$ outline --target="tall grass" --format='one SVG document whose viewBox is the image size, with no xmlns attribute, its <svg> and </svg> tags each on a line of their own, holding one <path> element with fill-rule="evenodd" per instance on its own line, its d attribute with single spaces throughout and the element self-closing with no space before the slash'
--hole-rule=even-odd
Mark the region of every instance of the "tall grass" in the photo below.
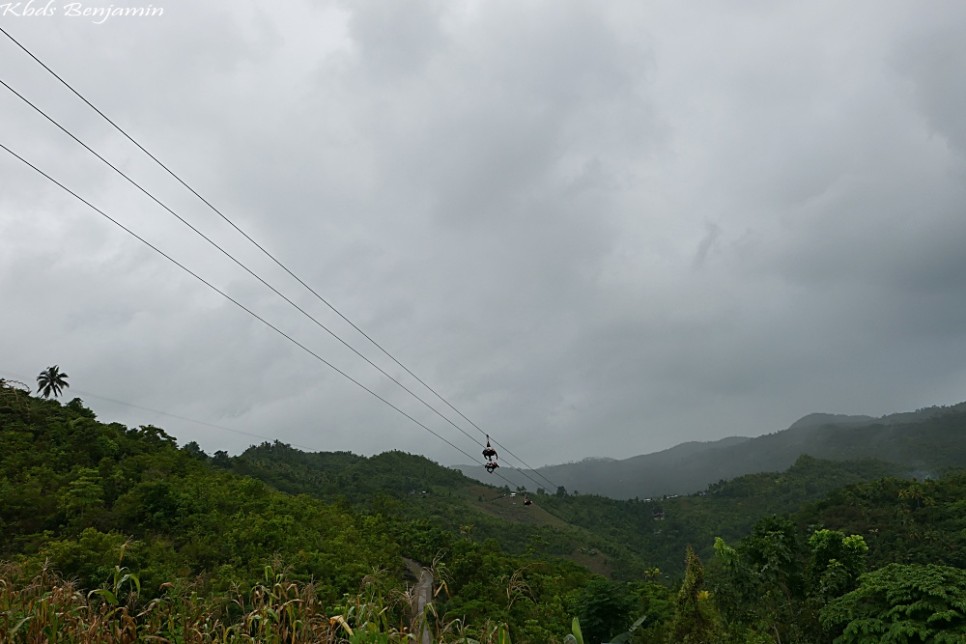
<svg viewBox="0 0 966 644">
<path fill-rule="evenodd" d="M 141 642 L 190 644 L 221 642 L 386 644 L 417 641 L 417 628 L 429 628 L 433 642 L 476 644 L 510 644 L 506 624 L 487 623 L 473 630 L 459 620 L 441 621 L 431 602 L 420 616 L 412 613 L 404 593 L 394 599 L 378 595 L 373 584 L 366 583 L 359 595 L 345 597 L 334 605 L 325 606 L 312 583 L 294 581 L 266 566 L 264 580 L 243 593 L 239 588 L 224 595 L 202 596 L 189 582 L 164 583 L 161 596 L 144 603 L 140 599 L 141 592 L 139 576 L 118 565 L 111 580 L 101 588 L 85 592 L 46 566 L 32 577 L 18 564 L 0 564 L 0 641 L 22 643 L 128 643 Z"/>
</svg>

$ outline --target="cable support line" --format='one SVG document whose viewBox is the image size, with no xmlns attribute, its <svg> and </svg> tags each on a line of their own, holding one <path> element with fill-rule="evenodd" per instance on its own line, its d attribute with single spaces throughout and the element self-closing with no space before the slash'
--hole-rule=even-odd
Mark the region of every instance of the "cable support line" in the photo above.
<svg viewBox="0 0 966 644">
<path fill-rule="evenodd" d="M 241 228 L 130 135 L 53 70 L 0 26 L 0 31 L 23 51 L 139 149 L 161 167 L 173 178 L 201 201 L 290 276 L 400 367 L 446 405 L 474 427 L 479 433 L 488 437 L 487 433 L 452 404 L 444 397 L 407 367 L 367 333 L 353 322 Z M 552 486 L 556 484 L 493 438 L 494 443 L 524 466 L 539 476 Z M 535 483 L 542 485 L 528 475 L 525 476 Z"/>
<path fill-rule="evenodd" d="M 244 436 L 261 439 L 267 441 L 278 441 L 278 437 L 271 437 L 260 434 L 232 428 L 187 417 L 172 413 L 118 400 L 112 398 L 78 389 L 74 389 L 75 392 L 84 396 L 152 413 L 187 422 Z M 292 442 L 286 442 L 286 444 L 309 452 L 315 451 L 315 449 L 307 446 Z"/>
<path fill-rule="evenodd" d="M 475 438 L 434 407 L 428 402 L 351 345 L 328 327 L 264 279 L 156 197 L 133 179 L 67 129 L 43 110 L 21 94 L 0 77 L 0 84 L 45 118 L 51 123 L 157 204 L 241 268 L 323 330 L 430 410 L 455 428 L 471 441 L 475 441 Z M 521 473 L 539 486 L 541 484 L 521 469 Z"/>
<path fill-rule="evenodd" d="M 163 251 L 88 201 L 59 181 L 8 147 L 0 141 L 0 147 L 17 159 L 111 222 L 214 291 L 301 349 L 409 420 L 445 443 L 471 460 L 475 458 L 435 431 L 324 358 L 317 353 L 253 311 L 237 300 L 209 282 L 186 266 Z"/>
<path fill-rule="evenodd" d="M 453 422 L 418 395 L 355 348 L 324 324 L 248 267 L 208 236 L 193 225 L 100 154 L 85 143 L 40 108 L 18 92 L 1 78 L 0 83 L 15 95 L 106 165 L 187 227 L 258 281 L 347 348 L 424 405 L 445 420 L 471 440 L 475 441 L 475 438 Z"/>
</svg>

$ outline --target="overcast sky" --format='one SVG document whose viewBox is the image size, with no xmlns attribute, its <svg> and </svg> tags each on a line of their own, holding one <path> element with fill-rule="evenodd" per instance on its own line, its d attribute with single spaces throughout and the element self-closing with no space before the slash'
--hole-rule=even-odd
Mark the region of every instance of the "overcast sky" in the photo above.
<svg viewBox="0 0 966 644">
<path fill-rule="evenodd" d="M 966 2 L 710 2 L 435 0 L 116 2 L 116 7 L 160 7 L 163 16 L 97 18 L 72 14 L 113 5 L 52 0 L 45 16 L 0 3 L 0 25 L 150 150 L 320 294 L 499 442 L 534 466 L 597 456 L 628 457 L 688 441 L 773 432 L 814 411 L 876 415 L 966 400 Z M 41 368 L 57 363 L 71 378 L 65 400 L 79 395 L 103 420 L 163 426 L 180 441 L 236 453 L 265 436 L 312 449 L 370 454 L 398 448 L 451 464 L 468 458 L 346 380 L 0 149 L 0 376 L 32 381 Z M 472 456 L 481 447 L 399 389 L 0 86 L 0 141 Z M 0 34 L 0 76 L 345 340 L 437 407 L 476 440 L 482 437 L 150 161 L 4 36 Z M 106 399 L 202 421 L 193 423 Z"/>
</svg>

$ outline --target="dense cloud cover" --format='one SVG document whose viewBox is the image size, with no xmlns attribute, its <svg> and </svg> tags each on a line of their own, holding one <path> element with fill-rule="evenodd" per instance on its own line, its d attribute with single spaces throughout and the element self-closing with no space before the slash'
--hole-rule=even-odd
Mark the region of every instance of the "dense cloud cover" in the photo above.
<svg viewBox="0 0 966 644">
<path fill-rule="evenodd" d="M 163 16 L 94 19 L 57 13 L 52 16 L 0 15 L 0 24 L 457 408 L 532 465 L 656 451 L 684 441 L 773 432 L 811 411 L 880 414 L 966 400 L 966 5 L 958 2 L 751 3 L 429 1 L 162 2 Z M 55 362 L 70 374 L 71 389 L 107 420 L 164 426 L 180 440 L 234 453 L 265 436 L 313 449 L 370 453 L 399 448 L 451 463 L 468 459 L 270 330 L 0 150 L 0 377 L 28 379 Z M 1 141 L 472 456 L 480 450 L 471 440 L 398 389 L 0 86 Z M 129 144 L 5 37 L 0 36 L 0 76 L 396 378 L 412 379 Z M 415 383 L 411 385 L 476 439 L 477 431 Z M 111 402 L 106 398 L 202 421 L 207 426 Z"/>
</svg>

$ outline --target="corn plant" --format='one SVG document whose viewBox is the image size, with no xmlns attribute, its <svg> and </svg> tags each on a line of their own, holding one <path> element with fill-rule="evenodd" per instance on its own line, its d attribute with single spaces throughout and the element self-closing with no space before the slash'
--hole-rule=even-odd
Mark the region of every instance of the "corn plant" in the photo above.
<svg viewBox="0 0 966 644">
<path fill-rule="evenodd" d="M 144 604 L 140 600 L 141 588 L 139 576 L 123 566 L 116 566 L 111 579 L 102 587 L 86 592 L 54 573 L 48 563 L 32 576 L 16 564 L 0 564 L 0 641 L 21 644 L 49 642 L 128 644 L 136 642 L 202 644 L 241 642 L 279 644 L 403 644 L 419 640 L 398 598 L 388 602 L 369 583 L 357 595 L 346 595 L 328 611 L 312 583 L 293 581 L 267 566 L 263 581 L 244 592 L 237 588 L 220 595 L 204 595 L 184 580 L 162 584 L 162 595 Z M 453 644 L 511 644 L 507 624 L 489 621 L 474 630 L 457 618 L 444 623 L 432 601 L 425 608 L 421 623 L 431 629 L 432 641 Z M 435 595 L 442 591 L 443 585 L 434 588 Z"/>
</svg>

